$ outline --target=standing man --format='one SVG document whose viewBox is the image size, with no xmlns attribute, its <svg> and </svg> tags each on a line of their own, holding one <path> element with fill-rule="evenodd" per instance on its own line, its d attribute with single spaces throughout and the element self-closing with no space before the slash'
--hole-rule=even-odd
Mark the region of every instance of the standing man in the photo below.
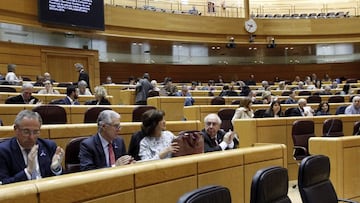
<svg viewBox="0 0 360 203">
<path fill-rule="evenodd" d="M 139 80 L 135 87 L 136 91 L 136 99 L 135 104 L 138 105 L 146 105 L 147 103 L 148 92 L 154 88 L 150 82 L 150 77 L 148 73 L 144 73 L 143 78 Z"/>
<path fill-rule="evenodd" d="M 10 97 L 6 99 L 5 104 L 38 104 L 39 102 L 39 100 L 33 96 L 32 97 L 33 89 L 33 85 L 30 83 L 24 83 L 22 86 L 22 91 L 20 95 Z"/>
<path fill-rule="evenodd" d="M 4 142 L 0 143 L 0 184 L 6 184 L 10 183 L 42 178 L 62 174 L 62 169 L 61 165 L 64 153 L 64 150 L 52 141 L 45 139 L 39 138 L 40 134 L 40 129 L 42 124 L 42 120 L 39 113 L 27 110 L 22 110 L 16 117 L 14 124 L 15 137 L 12 138 Z"/>
<path fill-rule="evenodd" d="M 74 65 L 77 72 L 79 72 L 78 82 L 81 82 L 79 81 L 84 80 L 87 84 L 90 91 L 92 93 L 90 86 L 89 77 L 88 73 L 86 72 L 85 71 L 83 64 L 79 63 L 75 63 Z"/>
<path fill-rule="evenodd" d="M 98 133 L 86 139 L 81 143 L 80 148 L 79 156 L 80 162 L 80 170 L 84 171 L 86 170 L 101 169 L 99 168 L 111 167 L 133 163 L 135 162 L 132 156 L 126 155 L 126 148 L 123 139 L 117 135 L 121 129 L 120 120 L 120 115 L 116 112 L 112 110 L 103 110 L 99 115 L 97 120 L 98 128 Z"/>
<path fill-rule="evenodd" d="M 204 137 L 204 152 L 220 151 L 224 150 L 235 149 L 239 145 L 239 141 L 237 137 L 235 132 L 230 131 L 228 132 L 223 131 L 225 130 L 220 129 L 221 123 L 222 122 L 220 118 L 217 114 L 213 113 L 207 115 L 204 119 L 205 127 L 202 131 L 202 133 Z"/>
</svg>

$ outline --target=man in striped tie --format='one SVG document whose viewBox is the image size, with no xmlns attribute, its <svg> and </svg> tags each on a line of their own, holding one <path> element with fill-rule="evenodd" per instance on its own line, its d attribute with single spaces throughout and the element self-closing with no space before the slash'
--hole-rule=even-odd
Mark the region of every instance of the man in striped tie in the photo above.
<svg viewBox="0 0 360 203">
<path fill-rule="evenodd" d="M 98 133 L 86 139 L 81 143 L 80 148 L 79 156 L 80 162 L 80 169 L 82 171 L 116 166 L 129 164 L 135 162 L 133 158 L 126 154 L 126 148 L 123 139 L 117 135 L 121 129 L 120 120 L 120 115 L 116 112 L 112 110 L 103 110 L 99 115 L 97 120 L 98 128 Z"/>
</svg>

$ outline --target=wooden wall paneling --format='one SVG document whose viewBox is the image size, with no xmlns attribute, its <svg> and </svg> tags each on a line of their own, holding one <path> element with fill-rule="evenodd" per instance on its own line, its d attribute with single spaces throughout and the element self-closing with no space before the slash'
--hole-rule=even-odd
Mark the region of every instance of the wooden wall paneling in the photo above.
<svg viewBox="0 0 360 203">
<path fill-rule="evenodd" d="M 331 78 L 335 79 L 336 77 L 355 78 L 360 78 L 360 74 L 358 70 L 360 62 L 346 63 L 320 64 L 276 64 L 254 65 L 180 65 L 158 64 L 140 64 L 118 63 L 110 63 L 100 62 L 100 80 L 105 81 L 106 76 L 111 75 L 114 83 L 120 83 L 124 81 L 128 81 L 129 76 L 141 77 L 144 72 L 149 72 L 151 79 L 157 79 L 158 83 L 163 82 L 165 77 L 171 77 L 174 82 L 186 82 L 197 81 L 206 82 L 211 79 L 216 80 L 218 75 L 222 75 L 226 83 L 232 80 L 247 80 L 250 74 L 255 74 L 255 78 L 259 83 L 263 80 L 273 81 L 276 76 L 284 80 L 288 80 L 292 81 L 298 74 L 303 80 L 305 76 L 309 76 L 314 72 L 321 80 L 326 72 L 329 74 Z"/>
</svg>

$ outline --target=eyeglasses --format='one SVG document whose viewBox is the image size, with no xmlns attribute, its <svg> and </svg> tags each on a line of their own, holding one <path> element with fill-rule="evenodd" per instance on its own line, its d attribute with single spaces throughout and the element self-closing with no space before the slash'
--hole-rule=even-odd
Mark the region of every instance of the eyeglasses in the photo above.
<svg viewBox="0 0 360 203">
<path fill-rule="evenodd" d="M 36 130 L 24 129 L 18 128 L 21 132 L 23 135 L 28 136 L 33 135 L 37 136 L 40 135 L 40 130 Z"/>
<path fill-rule="evenodd" d="M 121 125 L 119 124 L 108 124 L 108 125 L 113 127 L 118 130 L 121 129 Z"/>
<path fill-rule="evenodd" d="M 206 122 L 206 124 L 205 122 L 206 126 L 210 126 L 213 125 L 214 126 L 219 124 L 216 122 Z"/>
</svg>

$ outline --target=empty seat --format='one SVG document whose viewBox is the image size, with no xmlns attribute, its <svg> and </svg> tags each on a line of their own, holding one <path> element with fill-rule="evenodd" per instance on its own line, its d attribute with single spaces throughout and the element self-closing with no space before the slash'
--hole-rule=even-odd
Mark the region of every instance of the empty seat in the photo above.
<svg viewBox="0 0 360 203">
<path fill-rule="evenodd" d="M 304 157 L 309 156 L 308 147 L 308 141 L 310 137 L 315 137 L 314 130 L 314 121 L 310 120 L 296 120 L 298 121 L 294 121 L 292 128 L 292 138 L 294 146 L 293 157 L 296 160 L 302 160 Z"/>
<path fill-rule="evenodd" d="M 160 96 L 160 95 L 159 91 L 149 91 L 148 93 L 148 97 L 151 97 Z"/>
<path fill-rule="evenodd" d="M 360 135 L 360 121 L 356 121 L 354 124 L 353 131 L 353 135 Z"/>
<path fill-rule="evenodd" d="M 344 136 L 343 129 L 343 124 L 341 119 L 331 118 L 327 119 L 326 119 L 323 124 L 323 136 L 326 137 L 335 137 Z"/>
<path fill-rule="evenodd" d="M 268 202 L 277 203 L 291 203 L 291 202 L 287 194 L 288 192 L 288 173 L 287 169 L 282 167 L 277 166 L 273 166 L 267 168 L 261 169 L 257 171 L 252 180 L 251 189 L 250 203 L 270 203 Z"/>
<path fill-rule="evenodd" d="M 339 95 L 337 95 L 329 97 L 328 102 L 329 103 L 343 103 L 344 101 L 344 97 Z"/>
<path fill-rule="evenodd" d="M 338 199 L 336 192 L 329 177 L 330 177 L 330 161 L 328 157 L 324 155 L 314 155 L 306 157 L 302 160 L 299 168 L 298 177 L 298 182 L 299 190 L 301 197 L 303 203 L 322 203 L 339 202 L 337 201 L 346 202 L 354 202 L 356 201 Z"/>
<path fill-rule="evenodd" d="M 310 13 L 308 16 L 308 18 L 317 18 L 317 14 L 315 13 Z"/>
<path fill-rule="evenodd" d="M 112 109 L 108 107 L 104 107 L 96 106 L 97 107 L 92 107 L 86 110 L 86 111 L 84 115 L 84 123 L 96 123 L 97 121 L 97 120 L 99 113 L 103 111 L 104 110 L 112 110 Z"/>
<path fill-rule="evenodd" d="M 322 100 L 320 96 L 316 95 L 312 95 L 307 98 L 307 103 L 321 103 L 321 99 Z"/>
<path fill-rule="evenodd" d="M 305 13 L 302 13 L 302 15 L 301 13 L 299 17 L 304 19 L 308 17 L 309 16 Z"/>
<path fill-rule="evenodd" d="M 231 104 L 234 105 L 239 105 L 241 100 L 232 100 Z"/>
<path fill-rule="evenodd" d="M 12 87 L 0 86 L 0 92 L 16 92 L 16 89 Z"/>
<path fill-rule="evenodd" d="M 62 83 L 58 83 L 57 87 L 67 87 L 72 85 L 72 83 L 66 82 L 60 82 Z"/>
<path fill-rule="evenodd" d="M 289 91 L 283 91 L 281 94 L 281 96 L 288 96 L 293 92 Z"/>
<path fill-rule="evenodd" d="M 185 194 L 180 197 L 177 203 L 231 203 L 231 196 L 230 192 L 228 188 L 221 186 L 214 185 L 210 186 L 207 186 L 197 189 L 194 190 Z"/>
<path fill-rule="evenodd" d="M 217 96 L 219 97 L 215 97 L 211 99 L 211 105 L 225 105 L 225 99 L 223 97 Z"/>
<path fill-rule="evenodd" d="M 80 162 L 79 157 L 80 145 L 83 140 L 87 138 L 88 137 L 78 137 L 70 140 L 67 144 L 65 150 L 65 172 L 68 173 L 80 172 Z"/>
<path fill-rule="evenodd" d="M 135 107 L 132 113 L 132 122 L 141 122 L 142 114 L 147 111 L 151 109 L 156 109 L 156 107 L 152 106 L 145 105 L 142 105 Z"/>
<path fill-rule="evenodd" d="M 304 91 L 299 91 L 298 94 L 298 96 L 306 96 L 306 95 L 310 96 L 311 95 L 311 91 L 310 91 L 302 90 Z"/>
<path fill-rule="evenodd" d="M 317 18 L 326 18 L 326 16 L 327 18 L 326 13 L 318 13 Z"/>
<path fill-rule="evenodd" d="M 39 114 L 41 117 L 44 125 L 45 124 L 66 124 L 67 122 L 67 115 L 65 110 L 63 107 L 56 105 L 48 104 L 50 105 L 43 105 L 37 106 L 32 109 L 32 111 L 39 113 Z"/>
<path fill-rule="evenodd" d="M 233 116 L 235 113 L 235 109 L 227 108 L 223 108 L 218 111 L 218 115 L 222 121 L 220 128 L 227 132 L 229 129 L 233 130 L 233 126 L 231 121 Z"/>
<path fill-rule="evenodd" d="M 291 14 L 291 18 L 299 18 L 301 16 L 299 14 L 293 13 L 295 14 Z"/>
<path fill-rule="evenodd" d="M 254 112 L 254 118 L 263 118 L 264 116 L 264 114 L 267 109 L 256 109 Z"/>
</svg>

